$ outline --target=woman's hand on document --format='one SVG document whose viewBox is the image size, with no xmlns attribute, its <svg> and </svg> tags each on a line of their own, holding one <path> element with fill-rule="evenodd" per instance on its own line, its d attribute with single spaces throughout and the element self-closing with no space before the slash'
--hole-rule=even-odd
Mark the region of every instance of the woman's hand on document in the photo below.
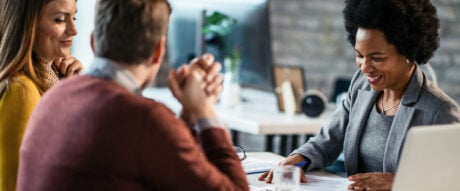
<svg viewBox="0 0 460 191">
<path fill-rule="evenodd" d="M 298 164 L 303 161 L 304 161 L 304 159 L 301 155 L 297 154 L 295 154 L 288 157 L 284 160 L 279 163 L 278 165 L 294 165 Z M 272 183 L 273 179 L 273 168 L 272 170 L 265 172 L 261 175 L 258 178 L 259 181 L 264 181 L 267 183 Z M 307 180 L 304 174 L 303 170 L 301 170 L 300 175 L 300 182 L 302 183 L 306 183 L 307 181 Z"/>
<path fill-rule="evenodd" d="M 348 188 L 350 190 L 355 190 L 359 191 L 370 190 L 387 191 L 391 190 L 394 178 L 394 174 L 392 173 L 384 173 L 377 172 L 373 173 L 362 173 L 353 175 L 348 177 L 348 179 L 354 183 L 350 184 Z"/>
</svg>

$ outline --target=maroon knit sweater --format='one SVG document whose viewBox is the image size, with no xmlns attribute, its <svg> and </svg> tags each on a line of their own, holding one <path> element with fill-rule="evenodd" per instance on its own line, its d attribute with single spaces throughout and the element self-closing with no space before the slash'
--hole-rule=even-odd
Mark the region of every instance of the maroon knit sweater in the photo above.
<svg viewBox="0 0 460 191">
<path fill-rule="evenodd" d="M 71 191 L 106 190 L 115 191 L 162 190 L 166 191 L 175 190 L 248 190 L 247 179 L 226 132 L 220 128 L 205 129 L 198 138 L 202 145 L 197 144 L 196 139 L 182 120 L 176 118 L 173 112 L 162 104 L 133 94 L 115 83 L 87 76 L 77 76 L 63 81 L 46 93 L 34 111 L 28 124 L 21 148 L 17 191 L 47 191 L 62 190 Z"/>
</svg>

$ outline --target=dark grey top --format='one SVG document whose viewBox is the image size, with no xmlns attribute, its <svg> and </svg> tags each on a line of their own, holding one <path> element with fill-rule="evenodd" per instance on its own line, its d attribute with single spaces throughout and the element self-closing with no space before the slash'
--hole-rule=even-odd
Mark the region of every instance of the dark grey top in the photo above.
<svg viewBox="0 0 460 191">
<path fill-rule="evenodd" d="M 362 133 L 361 140 L 359 146 L 359 151 L 358 158 L 359 162 L 358 167 L 358 171 L 362 173 L 369 172 L 383 172 L 383 161 L 385 149 L 387 143 L 388 137 L 390 131 L 394 116 L 390 116 L 381 114 L 377 112 L 376 105 L 372 110 L 365 126 Z"/>
</svg>

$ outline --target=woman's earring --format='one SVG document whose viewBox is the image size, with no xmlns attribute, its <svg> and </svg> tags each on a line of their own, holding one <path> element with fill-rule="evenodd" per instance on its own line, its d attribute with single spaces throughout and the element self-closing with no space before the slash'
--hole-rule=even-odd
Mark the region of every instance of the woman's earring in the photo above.
<svg viewBox="0 0 460 191">
<path fill-rule="evenodd" d="M 410 61 L 407 59 L 406 60 L 406 64 L 409 65 L 410 65 Z"/>
</svg>

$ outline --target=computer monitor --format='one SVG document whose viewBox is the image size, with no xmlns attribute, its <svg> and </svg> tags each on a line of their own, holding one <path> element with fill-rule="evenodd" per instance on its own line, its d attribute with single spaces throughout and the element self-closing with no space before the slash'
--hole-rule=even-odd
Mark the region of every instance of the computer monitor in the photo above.
<svg viewBox="0 0 460 191">
<path fill-rule="evenodd" d="M 181 64 L 188 63 L 189 59 L 201 54 L 208 51 L 202 41 L 203 37 L 201 30 L 203 23 L 203 11 L 209 12 L 218 11 L 236 19 L 237 21 L 235 28 L 226 38 L 240 50 L 241 54 L 240 83 L 243 85 L 250 85 L 268 89 L 272 88 L 271 72 L 272 64 L 269 21 L 268 0 L 170 0 L 173 11 L 170 19 L 170 23 L 168 35 L 168 44 L 167 53 L 169 61 L 174 68 L 178 68 Z M 223 58 L 218 56 L 218 61 L 223 62 Z"/>
</svg>

